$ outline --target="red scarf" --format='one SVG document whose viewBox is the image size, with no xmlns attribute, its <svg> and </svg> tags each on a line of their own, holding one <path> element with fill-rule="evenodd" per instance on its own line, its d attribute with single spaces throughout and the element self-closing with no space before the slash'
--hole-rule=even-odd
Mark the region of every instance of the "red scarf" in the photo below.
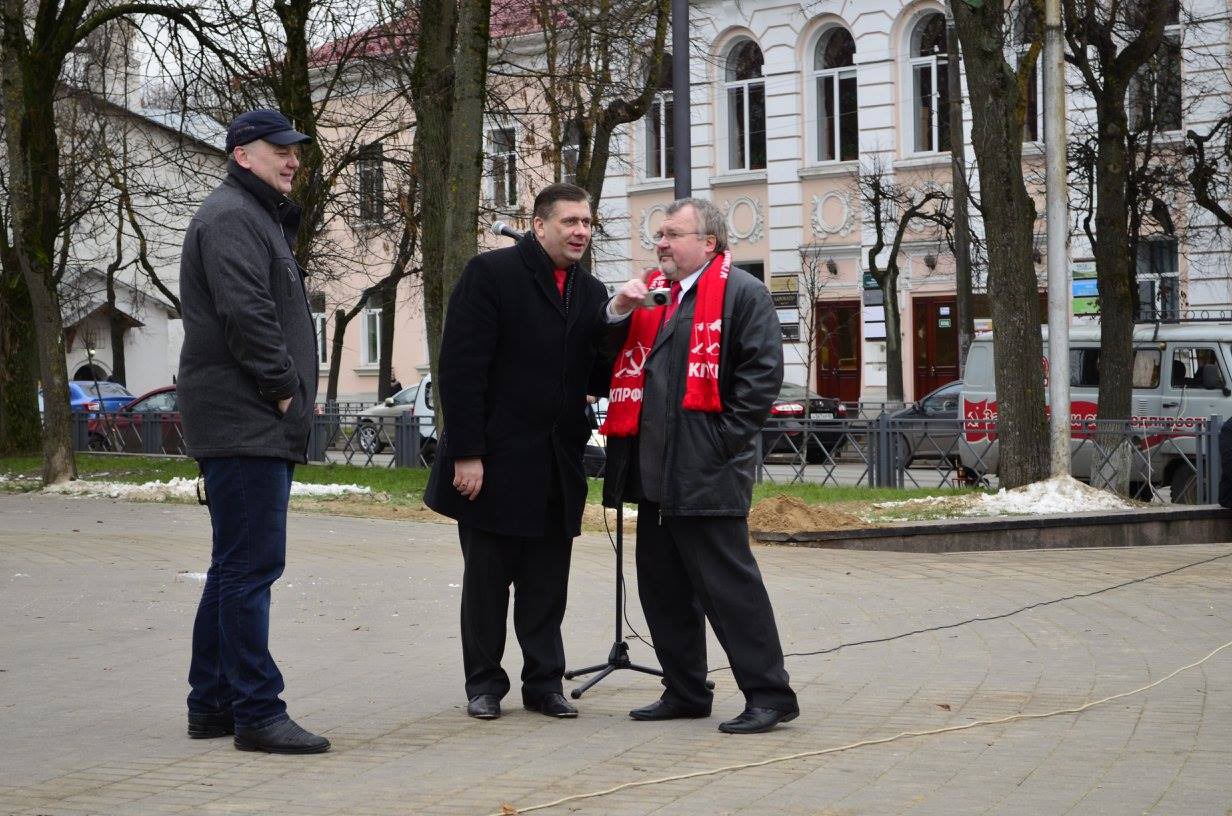
<svg viewBox="0 0 1232 816">
<path fill-rule="evenodd" d="M 710 262 L 699 278 L 689 348 L 683 409 L 714 413 L 722 412 L 718 379 L 723 303 L 731 261 L 730 251 L 725 251 Z M 667 306 L 634 309 L 627 338 L 614 366 L 606 418 L 600 433 L 615 437 L 636 436 L 639 430 L 644 381 L 644 365 L 665 317 Z M 654 270 L 647 279 L 648 288 L 662 288 L 666 278 L 660 270 Z"/>
</svg>

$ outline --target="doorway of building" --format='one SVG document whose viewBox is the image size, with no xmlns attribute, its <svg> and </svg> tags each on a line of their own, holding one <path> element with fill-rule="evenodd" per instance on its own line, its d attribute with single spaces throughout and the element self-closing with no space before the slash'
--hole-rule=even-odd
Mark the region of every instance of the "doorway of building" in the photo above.
<svg viewBox="0 0 1232 816">
<path fill-rule="evenodd" d="M 855 402 L 859 400 L 861 387 L 861 313 L 859 301 L 818 302 L 816 306 L 818 318 L 816 343 L 817 355 L 817 375 L 816 390 L 821 396 L 836 397 L 845 402 Z"/>
<path fill-rule="evenodd" d="M 914 298 L 913 304 L 914 356 L 914 398 L 919 399 L 933 390 L 958 379 L 956 299 L 952 296 Z"/>
</svg>

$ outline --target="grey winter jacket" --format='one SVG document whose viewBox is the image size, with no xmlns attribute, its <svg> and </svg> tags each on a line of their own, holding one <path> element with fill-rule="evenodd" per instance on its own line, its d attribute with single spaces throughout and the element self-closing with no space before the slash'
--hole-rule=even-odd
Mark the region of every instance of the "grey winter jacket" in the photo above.
<svg viewBox="0 0 1232 816">
<path fill-rule="evenodd" d="M 301 209 L 232 160 L 225 180 L 205 201 L 189 224 L 182 249 L 180 285 L 184 333 L 177 388 L 188 455 L 198 458 L 236 456 L 271 457 L 304 463 L 318 377 L 317 343 L 301 271 L 291 251 Z M 285 415 L 278 410 L 278 400 L 290 397 L 291 403 Z"/>
<path fill-rule="evenodd" d="M 721 413 L 707 413 L 682 409 L 692 319 L 698 286 L 691 287 L 670 321 L 661 330 L 644 365 L 645 384 L 639 436 L 608 439 L 603 504 L 613 508 L 621 501 L 645 499 L 659 502 L 663 516 L 746 516 L 749 510 L 756 465 L 754 443 L 782 386 L 783 372 L 781 329 L 766 285 L 746 272 L 732 267 L 724 296 L 719 366 Z M 621 325 L 626 333 L 630 320 Z"/>
</svg>

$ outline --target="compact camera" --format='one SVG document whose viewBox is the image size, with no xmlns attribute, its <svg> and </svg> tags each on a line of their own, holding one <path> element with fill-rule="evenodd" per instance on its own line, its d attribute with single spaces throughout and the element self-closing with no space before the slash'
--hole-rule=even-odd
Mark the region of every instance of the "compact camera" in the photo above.
<svg viewBox="0 0 1232 816">
<path fill-rule="evenodd" d="M 657 288 L 649 291 L 644 298 L 642 304 L 645 307 L 654 307 L 668 305 L 670 297 L 670 288 Z"/>
</svg>

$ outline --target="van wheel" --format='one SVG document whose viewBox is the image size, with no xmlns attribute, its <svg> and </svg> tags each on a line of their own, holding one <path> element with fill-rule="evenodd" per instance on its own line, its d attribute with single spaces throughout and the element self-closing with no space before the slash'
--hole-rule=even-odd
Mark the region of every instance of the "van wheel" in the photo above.
<svg viewBox="0 0 1232 816">
<path fill-rule="evenodd" d="M 436 456 L 437 444 L 435 440 L 429 440 L 422 445 L 421 454 L 422 460 L 425 466 L 432 467 Z"/>
<path fill-rule="evenodd" d="M 365 454 L 372 455 L 380 453 L 385 448 L 385 443 L 382 439 L 379 428 L 369 420 L 364 420 L 356 432 L 359 447 Z"/>
<path fill-rule="evenodd" d="M 1191 465 L 1180 462 L 1173 469 L 1170 480 L 1171 490 L 1171 504 L 1197 504 L 1197 481 L 1196 474 Z"/>
<path fill-rule="evenodd" d="M 89 450 L 95 452 L 107 452 L 111 450 L 111 445 L 109 439 L 105 435 L 97 433 L 89 434 L 88 445 Z"/>
</svg>

